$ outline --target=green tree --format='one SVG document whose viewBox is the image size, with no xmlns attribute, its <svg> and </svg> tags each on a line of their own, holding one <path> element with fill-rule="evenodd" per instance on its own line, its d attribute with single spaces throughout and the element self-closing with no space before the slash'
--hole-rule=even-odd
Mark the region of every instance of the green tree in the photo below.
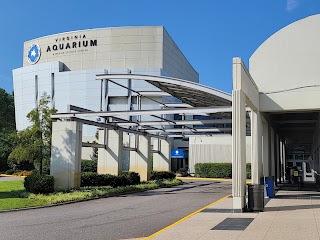
<svg viewBox="0 0 320 240">
<path fill-rule="evenodd" d="M 8 94 L 5 90 L 0 88 L 0 131 L 2 132 L 11 133 L 16 130 L 15 129 L 15 113 L 14 102 L 14 98 L 13 94 Z"/>
<path fill-rule="evenodd" d="M 98 159 L 98 148 L 96 147 L 91 147 L 93 148 L 92 157 L 91 155 L 91 160 L 93 160 L 97 161 Z M 99 138 L 99 132 L 97 129 L 95 136 L 95 137 L 97 141 L 94 140 L 92 143 L 95 144 L 99 143 L 97 142 Z"/>
<path fill-rule="evenodd" d="M 39 162 L 40 141 L 33 129 L 31 127 L 19 132 L 14 136 L 12 141 L 14 146 L 11 152 L 8 157 L 8 163 L 9 167 L 15 170 L 19 169 L 24 170 L 30 170 L 34 167 L 34 163 L 38 160 Z"/>
<path fill-rule="evenodd" d="M 33 164 L 35 168 L 39 170 L 41 174 L 44 170 L 47 174 L 49 171 L 51 148 L 52 124 L 51 114 L 56 113 L 57 110 L 49 107 L 50 97 L 44 92 L 39 102 L 38 107 L 29 112 L 27 117 L 32 124 L 28 128 L 18 133 L 16 139 L 16 146 L 10 154 L 8 158 L 9 161 L 13 161 L 19 164 L 23 162 L 28 162 Z"/>
<path fill-rule="evenodd" d="M 12 133 L 4 132 L 0 132 L 0 171 L 6 171 L 8 168 L 7 160 L 9 155 L 13 149 L 15 136 L 15 132 L 13 131 Z"/>
<path fill-rule="evenodd" d="M 14 102 L 14 98 L 12 94 L 8 94 L 4 89 L 0 89 L 0 171 L 3 170 L 1 171 L 7 170 L 8 166 L 7 165 L 7 159 L 9 155 L 12 150 L 14 144 L 15 124 L 15 115 Z"/>
</svg>

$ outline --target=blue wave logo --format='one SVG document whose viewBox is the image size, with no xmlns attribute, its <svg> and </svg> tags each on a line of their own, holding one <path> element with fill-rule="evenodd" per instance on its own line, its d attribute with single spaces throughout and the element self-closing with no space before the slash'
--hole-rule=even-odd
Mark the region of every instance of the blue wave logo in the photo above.
<svg viewBox="0 0 320 240">
<path fill-rule="evenodd" d="M 30 64 L 34 64 L 38 62 L 40 58 L 41 54 L 41 50 L 38 44 L 32 44 L 29 50 L 27 55 L 28 61 Z"/>
</svg>

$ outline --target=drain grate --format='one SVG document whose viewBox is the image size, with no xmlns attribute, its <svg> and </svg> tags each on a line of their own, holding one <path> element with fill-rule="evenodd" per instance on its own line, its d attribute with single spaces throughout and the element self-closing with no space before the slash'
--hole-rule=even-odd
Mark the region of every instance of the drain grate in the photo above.
<svg viewBox="0 0 320 240">
<path fill-rule="evenodd" d="M 226 219 L 217 225 L 213 228 L 210 230 L 245 230 L 254 219 L 255 218 L 226 218 Z"/>
</svg>

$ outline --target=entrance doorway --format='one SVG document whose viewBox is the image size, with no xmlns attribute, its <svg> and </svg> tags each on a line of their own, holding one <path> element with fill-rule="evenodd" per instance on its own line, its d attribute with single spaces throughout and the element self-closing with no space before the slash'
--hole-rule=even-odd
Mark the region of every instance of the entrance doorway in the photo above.
<svg viewBox="0 0 320 240">
<path fill-rule="evenodd" d="M 318 127 L 319 112 L 295 112 L 285 113 L 271 113 L 270 116 L 271 123 L 275 132 L 279 137 L 280 141 L 284 144 L 284 148 L 279 155 L 284 156 L 284 161 L 282 161 L 277 165 L 278 169 L 278 179 L 283 178 L 291 182 L 293 171 L 298 172 L 299 181 L 306 183 L 312 184 L 316 183 L 316 173 L 319 169 L 319 155 L 317 152 L 320 142 L 318 143 Z"/>
<path fill-rule="evenodd" d="M 288 144 L 286 147 L 287 154 L 286 161 L 286 169 L 296 169 L 301 177 L 301 180 L 305 183 L 314 183 L 316 182 L 315 173 L 314 168 L 315 170 L 315 165 L 312 156 L 312 145 L 310 144 Z M 287 171 L 286 174 L 288 175 Z"/>
<path fill-rule="evenodd" d="M 313 161 L 312 161 L 310 153 L 302 154 L 295 154 L 289 153 L 291 154 L 287 154 L 286 163 L 287 167 L 291 168 L 293 167 L 297 167 L 298 170 L 302 170 L 303 165 L 304 161 L 306 164 L 307 162 L 309 166 L 313 168 Z"/>
</svg>

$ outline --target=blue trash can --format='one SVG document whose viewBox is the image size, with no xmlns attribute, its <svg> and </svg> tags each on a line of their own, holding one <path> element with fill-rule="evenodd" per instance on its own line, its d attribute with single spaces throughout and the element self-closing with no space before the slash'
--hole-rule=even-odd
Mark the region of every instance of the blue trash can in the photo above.
<svg viewBox="0 0 320 240">
<path fill-rule="evenodd" d="M 274 184 L 275 186 L 274 177 L 275 176 L 267 176 L 269 177 L 265 177 L 261 178 L 261 184 L 264 184 L 266 187 L 267 196 L 270 198 L 273 198 L 275 195 L 275 189 Z"/>
</svg>

